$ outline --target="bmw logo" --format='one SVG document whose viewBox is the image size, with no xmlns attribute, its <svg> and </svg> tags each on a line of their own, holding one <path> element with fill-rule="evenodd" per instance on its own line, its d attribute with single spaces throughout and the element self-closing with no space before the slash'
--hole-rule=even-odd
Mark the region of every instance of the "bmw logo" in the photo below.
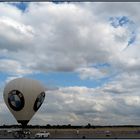
<svg viewBox="0 0 140 140">
<path fill-rule="evenodd" d="M 37 98 L 34 105 L 34 111 L 37 111 L 39 109 L 43 102 L 45 98 L 45 93 L 44 92 L 40 93 L 40 94 Z"/>
<path fill-rule="evenodd" d="M 8 97 L 8 102 L 10 107 L 15 111 L 20 111 L 24 106 L 24 101 L 25 103 L 23 95 L 20 91 L 16 90 L 11 90 L 13 91 L 9 92 Z"/>
</svg>

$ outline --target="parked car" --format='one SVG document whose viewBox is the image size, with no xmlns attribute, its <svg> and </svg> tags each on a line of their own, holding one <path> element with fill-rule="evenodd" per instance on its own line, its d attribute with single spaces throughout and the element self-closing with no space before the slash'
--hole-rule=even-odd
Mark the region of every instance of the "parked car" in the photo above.
<svg viewBox="0 0 140 140">
<path fill-rule="evenodd" d="M 35 138 L 49 138 L 50 134 L 51 133 L 47 132 L 43 131 L 45 132 L 40 132 L 35 134 Z"/>
<path fill-rule="evenodd" d="M 107 130 L 108 131 L 105 131 L 106 136 L 111 136 L 111 131 Z"/>
</svg>

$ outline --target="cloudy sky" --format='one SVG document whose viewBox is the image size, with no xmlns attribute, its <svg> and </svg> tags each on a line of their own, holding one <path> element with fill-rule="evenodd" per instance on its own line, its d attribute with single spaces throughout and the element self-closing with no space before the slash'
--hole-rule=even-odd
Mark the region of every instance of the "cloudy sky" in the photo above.
<svg viewBox="0 0 140 140">
<path fill-rule="evenodd" d="M 39 80 L 47 87 L 46 96 L 44 103 L 35 115 L 30 122 L 30 124 L 61 124 L 84 125 L 90 123 L 94 125 L 111 125 L 140 124 L 140 40 L 140 7 L 140 3 L 54 3 L 49 2 L 45 3 L 37 3 L 0 3 L 0 107 L 0 125 L 5 124 L 16 124 L 16 121 L 10 113 L 3 100 L 3 90 L 6 83 L 11 80 L 18 77 L 27 77 Z"/>
</svg>

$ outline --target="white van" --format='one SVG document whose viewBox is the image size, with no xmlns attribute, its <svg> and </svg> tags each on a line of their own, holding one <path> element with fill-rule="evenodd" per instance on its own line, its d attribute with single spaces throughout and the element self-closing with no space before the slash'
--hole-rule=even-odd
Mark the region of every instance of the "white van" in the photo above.
<svg viewBox="0 0 140 140">
<path fill-rule="evenodd" d="M 35 138 L 47 138 L 51 135 L 50 134 L 49 132 L 40 132 L 35 134 Z"/>
</svg>

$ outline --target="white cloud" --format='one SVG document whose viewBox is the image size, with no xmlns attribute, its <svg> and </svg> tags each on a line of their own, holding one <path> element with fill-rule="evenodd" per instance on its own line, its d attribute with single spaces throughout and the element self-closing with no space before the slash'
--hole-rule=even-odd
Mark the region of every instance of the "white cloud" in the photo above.
<svg viewBox="0 0 140 140">
<path fill-rule="evenodd" d="M 20 62 L 19 64 L 19 62 L 15 60 L 5 59 L 0 59 L 0 71 L 2 72 L 6 72 L 10 74 L 20 75 L 29 74 L 27 73 L 31 73 L 33 72 L 29 70 L 24 68 L 24 66 L 23 68 Z"/>
<path fill-rule="evenodd" d="M 37 113 L 31 121 L 30 123 L 36 123 L 34 122 L 38 117 L 41 121 L 42 119 L 42 124 L 68 124 L 70 123 L 74 125 L 85 125 L 89 123 L 96 125 L 105 125 L 122 124 L 120 125 L 127 124 L 138 124 L 139 122 L 139 115 L 138 111 L 140 106 L 139 97 L 140 96 L 134 95 L 130 95 L 129 93 L 123 94 L 117 94 L 112 91 L 112 93 L 107 92 L 104 90 L 106 86 L 102 87 L 96 89 L 83 87 L 70 87 L 62 88 L 53 92 L 49 91 L 46 92 L 46 97 L 45 102 Z M 125 88 L 121 90 L 126 90 Z M 129 115 L 132 114 L 134 115 Z"/>
<path fill-rule="evenodd" d="M 94 79 L 97 80 L 106 76 L 107 76 L 108 72 L 106 69 L 99 69 L 91 67 L 92 68 L 88 67 L 90 68 L 86 67 L 87 68 L 80 68 L 76 71 L 80 73 L 80 78 L 84 80 L 85 79 L 92 79 L 90 80 Z"/>
<path fill-rule="evenodd" d="M 74 4 L 63 4 L 57 5 L 52 3 L 44 4 L 35 4 L 31 3 L 28 10 L 19 18 L 19 14 L 16 20 L 11 16 L 2 20 L 3 21 L 1 27 L 5 33 L 9 32 L 9 34 L 2 34 L 1 37 L 5 39 L 4 43 L 8 41 L 8 44 L 3 44 L 4 48 L 8 51 L 7 55 L 11 54 L 10 55 L 22 63 L 24 63 L 29 66 L 29 68 L 36 70 L 45 71 L 52 71 L 50 70 L 59 71 L 73 71 L 82 66 L 86 66 L 95 63 L 108 61 L 112 55 L 112 46 L 117 47 L 112 35 L 112 31 L 111 28 L 107 22 L 100 22 L 94 14 L 90 12 L 86 8 L 78 6 Z M 35 8 L 36 6 L 38 10 L 36 12 Z M 22 23 L 20 22 L 22 17 Z M 13 52 L 14 49 L 17 52 Z M 15 35 L 15 31 L 17 32 Z"/>
<path fill-rule="evenodd" d="M 140 105 L 140 97 L 138 96 L 127 96 L 129 97 L 125 97 L 125 101 L 127 105 L 134 106 L 134 107 L 137 106 L 139 107 Z"/>
</svg>

